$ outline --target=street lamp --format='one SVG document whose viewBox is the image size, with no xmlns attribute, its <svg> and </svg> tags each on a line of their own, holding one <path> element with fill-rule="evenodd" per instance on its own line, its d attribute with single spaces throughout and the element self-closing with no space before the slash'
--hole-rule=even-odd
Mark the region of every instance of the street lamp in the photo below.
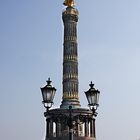
<svg viewBox="0 0 140 140">
<path fill-rule="evenodd" d="M 43 101 L 41 102 L 45 105 L 44 106 L 47 110 L 48 112 L 48 109 L 52 107 L 53 103 L 53 101 L 55 94 L 56 90 L 53 86 L 52 88 L 51 82 L 52 82 L 49 77 L 47 81 L 46 80 L 47 84 L 46 86 L 41 88 L 42 95 Z"/>
<path fill-rule="evenodd" d="M 48 78 L 47 82 L 46 80 L 47 84 L 46 86 L 41 88 L 42 96 L 43 99 L 42 104 L 43 102 L 45 109 L 46 107 L 46 113 L 45 111 L 44 115 L 46 118 L 46 136 L 45 140 L 47 140 L 47 137 L 49 137 L 49 130 L 50 132 L 49 127 L 49 123 L 50 119 L 48 113 L 49 115 L 49 108 L 51 108 L 53 104 L 53 100 L 55 95 L 56 89 L 53 87 L 52 87 L 50 78 Z"/>
<path fill-rule="evenodd" d="M 99 100 L 100 91 L 95 89 L 94 86 L 94 84 L 92 82 L 89 84 L 90 88 L 89 90 L 85 92 L 88 102 L 88 104 L 90 108 L 93 112 L 93 115 L 96 116 L 97 116 L 97 115 L 96 111 L 98 106 L 100 105 L 98 104 Z"/>
</svg>

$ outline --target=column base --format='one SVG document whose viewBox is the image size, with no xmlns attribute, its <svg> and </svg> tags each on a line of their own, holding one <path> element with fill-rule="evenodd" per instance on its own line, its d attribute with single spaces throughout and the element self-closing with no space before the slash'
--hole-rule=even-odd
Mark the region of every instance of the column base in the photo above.
<svg viewBox="0 0 140 140">
<path fill-rule="evenodd" d="M 80 108 L 81 106 L 79 101 L 74 99 L 69 99 L 71 100 L 63 100 L 61 106 L 60 104 L 60 108 L 65 109 L 69 109 L 69 106 L 72 106 L 73 109 Z"/>
</svg>

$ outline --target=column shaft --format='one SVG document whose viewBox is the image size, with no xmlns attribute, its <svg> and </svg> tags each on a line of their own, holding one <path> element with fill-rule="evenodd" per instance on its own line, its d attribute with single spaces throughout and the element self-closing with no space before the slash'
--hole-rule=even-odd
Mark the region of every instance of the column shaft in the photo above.
<svg viewBox="0 0 140 140">
<path fill-rule="evenodd" d="M 71 7 L 67 7 L 65 11 L 63 12 L 62 17 L 64 25 L 64 33 L 63 56 L 63 92 L 62 103 L 60 107 L 61 108 L 67 108 L 71 105 L 74 108 L 79 108 L 80 106 L 79 98 L 78 93 L 78 58 L 77 45 L 78 47 L 77 40 L 77 28 L 78 16 L 78 12 L 75 8 Z"/>
<path fill-rule="evenodd" d="M 89 135 L 89 123 L 87 119 L 85 122 L 85 136 L 88 137 Z"/>
<path fill-rule="evenodd" d="M 56 137 L 60 137 L 61 135 L 61 126 L 60 119 L 58 119 L 56 123 Z"/>
</svg>

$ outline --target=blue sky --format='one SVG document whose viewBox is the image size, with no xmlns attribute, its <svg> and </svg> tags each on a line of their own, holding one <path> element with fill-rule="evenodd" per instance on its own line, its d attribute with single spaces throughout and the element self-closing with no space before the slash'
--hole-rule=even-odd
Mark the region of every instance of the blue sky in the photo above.
<svg viewBox="0 0 140 140">
<path fill-rule="evenodd" d="M 23 0 L 0 0 L 0 97 L 0 133 L 0 139 L 9 140 L 43 140 L 45 129 L 45 121 L 43 115 L 44 109 L 41 103 L 41 98 L 40 87 L 44 85 L 48 77 L 51 77 L 53 84 L 57 89 L 54 106 L 57 107 L 61 104 L 62 90 L 62 61 L 63 27 L 61 16 L 62 10 L 64 9 L 63 0 Z M 79 93 L 81 105 L 87 108 L 87 102 L 84 93 L 89 88 L 88 84 L 92 80 L 97 88 L 101 91 L 100 102 L 100 106 L 98 110 L 98 116 L 96 122 L 97 140 L 116 140 L 120 139 L 127 140 L 138 140 L 140 137 L 139 129 L 140 131 L 140 90 L 139 86 L 140 70 L 140 14 L 140 0 L 116 0 L 118 1 L 108 0 L 105 1 L 101 0 L 77 0 L 76 2 L 79 12 L 78 33 L 79 67 Z"/>
</svg>

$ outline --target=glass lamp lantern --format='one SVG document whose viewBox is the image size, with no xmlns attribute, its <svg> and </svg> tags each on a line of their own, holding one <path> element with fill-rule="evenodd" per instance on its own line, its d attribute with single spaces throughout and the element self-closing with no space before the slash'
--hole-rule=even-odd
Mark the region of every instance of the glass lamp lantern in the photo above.
<svg viewBox="0 0 140 140">
<path fill-rule="evenodd" d="M 94 86 L 94 85 L 92 82 L 89 84 L 90 88 L 89 90 L 85 92 L 88 102 L 88 104 L 91 110 L 97 110 L 98 105 L 99 107 L 98 101 L 99 103 L 99 99 L 100 91 L 95 89 Z"/>
<path fill-rule="evenodd" d="M 52 107 L 53 103 L 53 101 L 55 94 L 56 90 L 55 87 L 52 87 L 51 82 L 49 77 L 47 81 L 46 80 L 47 84 L 46 86 L 41 88 L 42 96 L 43 100 L 42 103 L 43 103 L 45 108 L 49 108 Z"/>
</svg>

